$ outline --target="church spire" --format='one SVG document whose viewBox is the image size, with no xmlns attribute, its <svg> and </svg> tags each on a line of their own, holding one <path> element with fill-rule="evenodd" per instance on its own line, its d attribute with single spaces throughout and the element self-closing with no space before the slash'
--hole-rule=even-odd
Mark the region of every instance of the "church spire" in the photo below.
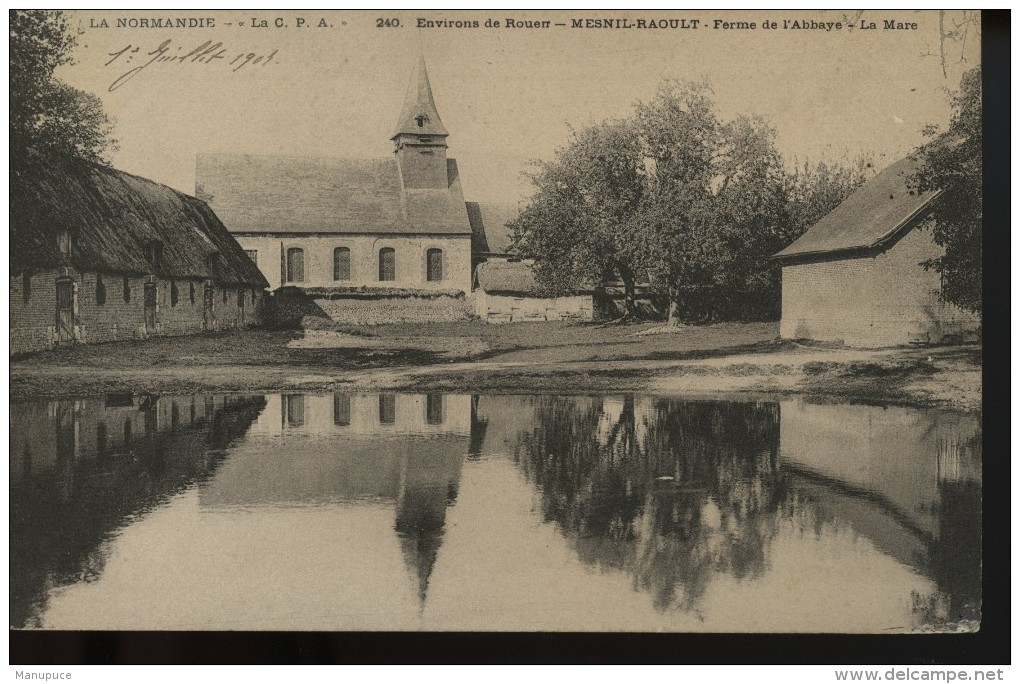
<svg viewBox="0 0 1020 684">
<path fill-rule="evenodd" d="M 403 105 L 394 134 L 390 137 L 394 140 L 403 134 L 419 136 L 423 135 L 446 136 L 448 133 L 440 118 L 433 96 L 425 62 L 423 54 L 419 53 L 419 58 L 411 77 L 405 96 Z"/>
<path fill-rule="evenodd" d="M 440 118 L 436 107 L 423 56 L 419 53 L 419 58 L 409 83 L 396 129 L 391 138 L 404 190 L 436 189 L 448 190 L 450 182 L 450 172 L 446 154 L 448 133 Z"/>
</svg>

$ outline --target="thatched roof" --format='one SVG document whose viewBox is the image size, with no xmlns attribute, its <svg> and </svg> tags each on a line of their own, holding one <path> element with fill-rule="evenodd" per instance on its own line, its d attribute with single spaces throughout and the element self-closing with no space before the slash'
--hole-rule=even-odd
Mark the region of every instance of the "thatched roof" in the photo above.
<svg viewBox="0 0 1020 684">
<path fill-rule="evenodd" d="M 509 254 L 509 249 L 511 234 L 509 223 L 518 216 L 519 210 L 516 205 L 510 204 L 467 202 L 467 210 L 472 232 L 472 254 L 485 256 L 492 255 L 504 256 Z"/>
<path fill-rule="evenodd" d="M 209 203 L 232 233 L 289 234 L 423 234 L 467 235 L 471 233 L 456 161 L 447 159 L 448 188 L 442 189 L 402 189 L 397 159 L 358 159 L 255 155 L 202 154 L 197 157 L 196 194 Z"/>
<path fill-rule="evenodd" d="M 833 259 L 859 252 L 883 248 L 899 238 L 924 212 L 939 193 L 933 192 L 919 194 L 909 187 L 909 178 L 915 174 L 921 163 L 917 157 L 908 157 L 891 165 L 859 188 L 832 211 L 811 227 L 798 239 L 774 257 L 781 260 L 813 258 L 822 259 Z"/>
<path fill-rule="evenodd" d="M 82 271 L 145 275 L 155 273 L 146 256 L 149 245 L 155 241 L 161 244 L 160 266 L 155 274 L 165 278 L 212 279 L 224 284 L 263 288 L 269 285 L 257 267 L 247 256 L 206 203 L 161 184 L 111 168 L 73 160 L 25 172 L 12 188 L 11 215 L 11 272 L 70 266 Z M 70 259 L 61 254 L 56 236 L 66 230 L 74 239 Z"/>
</svg>

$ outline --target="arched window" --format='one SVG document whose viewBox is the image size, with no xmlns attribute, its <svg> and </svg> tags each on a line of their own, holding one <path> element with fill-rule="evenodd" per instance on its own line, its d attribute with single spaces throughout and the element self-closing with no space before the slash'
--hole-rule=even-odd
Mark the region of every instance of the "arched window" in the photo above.
<svg viewBox="0 0 1020 684">
<path fill-rule="evenodd" d="M 175 280 L 171 280 L 170 296 L 171 306 L 173 307 L 177 306 L 179 299 L 179 294 L 178 287 Z"/>
<path fill-rule="evenodd" d="M 396 281 L 396 273 L 395 250 L 392 248 L 384 248 L 379 251 L 379 281 Z"/>
<path fill-rule="evenodd" d="M 189 298 L 191 305 L 195 304 L 195 285 L 192 280 L 189 284 Z"/>
<path fill-rule="evenodd" d="M 129 303 L 131 300 L 131 294 L 130 277 L 123 277 L 123 299 L 125 303 Z"/>
<path fill-rule="evenodd" d="M 283 404 L 285 426 L 290 427 L 302 427 L 305 423 L 305 399 L 304 395 L 287 395 Z"/>
<path fill-rule="evenodd" d="M 346 395 L 334 393 L 334 425 L 339 426 L 349 426 L 351 418 L 351 406 L 350 397 Z"/>
<path fill-rule="evenodd" d="M 286 278 L 287 282 L 304 282 L 304 253 L 302 248 L 289 248 L 286 253 Z"/>
<path fill-rule="evenodd" d="M 441 249 L 433 248 L 426 251 L 426 269 L 427 281 L 441 281 L 443 278 L 443 253 Z"/>
<path fill-rule="evenodd" d="M 389 394 L 381 394 L 378 399 L 379 403 L 379 420 L 381 424 L 395 424 L 396 412 L 395 395 Z"/>
<path fill-rule="evenodd" d="M 333 276 L 335 281 L 343 281 L 350 280 L 351 274 L 350 249 L 346 247 L 339 247 L 334 250 L 333 269 Z"/>
<path fill-rule="evenodd" d="M 444 419 L 443 402 L 443 395 L 439 394 L 428 394 L 426 397 L 426 422 L 431 425 L 441 425 Z"/>
</svg>

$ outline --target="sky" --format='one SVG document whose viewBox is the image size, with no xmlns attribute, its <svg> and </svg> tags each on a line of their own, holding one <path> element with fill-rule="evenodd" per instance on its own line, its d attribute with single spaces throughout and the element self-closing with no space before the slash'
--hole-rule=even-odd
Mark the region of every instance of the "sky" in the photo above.
<svg viewBox="0 0 1020 684">
<path fill-rule="evenodd" d="M 391 135 L 418 51 L 425 56 L 438 109 L 450 134 L 448 155 L 457 159 L 467 200 L 514 202 L 528 195 L 530 186 L 525 174 L 532 160 L 549 158 L 568 140 L 570 129 L 629 115 L 635 102 L 651 99 L 662 79 L 710 80 L 723 118 L 743 113 L 765 115 L 777 130 L 777 144 L 788 162 L 871 155 L 878 170 L 921 145 L 926 124 L 947 124 L 950 113 L 947 89 L 956 89 L 963 70 L 980 64 L 979 25 L 972 25 L 965 43 L 949 41 L 946 75 L 939 59 L 939 13 L 935 11 L 865 11 L 849 29 L 763 29 L 762 21 L 847 22 L 841 11 L 714 11 L 618 13 L 580 10 L 548 13 L 518 11 L 440 12 L 435 11 L 289 12 L 231 10 L 176 12 L 83 11 L 71 13 L 71 25 L 80 34 L 74 64 L 58 69 L 56 77 L 100 97 L 107 112 L 113 116 L 119 148 L 110 161 L 119 168 L 194 194 L 196 154 L 214 152 L 367 158 L 384 158 L 392 154 Z M 571 19 L 699 19 L 699 29 L 571 29 Z M 215 19 L 213 28 L 131 28 L 135 20 L 165 18 Z M 561 28 L 506 28 L 506 18 L 567 23 Z M 168 57 L 194 55 L 203 58 L 154 62 L 115 84 L 119 78 L 148 61 L 152 52 Z M 479 28 L 417 26 L 419 20 L 479 22 Z M 714 20 L 755 22 L 756 29 L 713 29 Z M 221 43 L 223 59 L 209 61 L 201 46 Z M 917 23 L 917 29 L 882 29 L 885 19 Z M 961 12 L 947 11 L 945 26 L 963 18 Z M 877 24 L 875 29 L 860 28 L 860 20 Z M 484 26 L 489 19 L 500 22 L 500 29 Z"/>
</svg>

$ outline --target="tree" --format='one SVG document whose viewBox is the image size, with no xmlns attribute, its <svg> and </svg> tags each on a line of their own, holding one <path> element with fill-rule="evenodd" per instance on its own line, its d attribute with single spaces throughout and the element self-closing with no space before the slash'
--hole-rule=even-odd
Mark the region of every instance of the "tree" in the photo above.
<svg viewBox="0 0 1020 684">
<path fill-rule="evenodd" d="M 698 84 L 667 80 L 650 102 L 637 104 L 635 117 L 648 172 L 647 191 L 639 211 L 638 242 L 659 286 L 665 288 L 669 296 L 669 322 L 677 323 L 684 300 L 702 299 L 695 292 L 703 293 L 715 284 L 716 268 L 723 258 L 724 244 L 713 220 L 712 190 L 721 126 L 715 114 L 707 83 Z"/>
<path fill-rule="evenodd" d="M 917 192 L 943 191 L 933 205 L 932 228 L 934 241 L 945 250 L 944 255 L 924 262 L 925 268 L 937 270 L 942 276 L 941 296 L 944 300 L 974 312 L 980 312 L 982 304 L 982 89 L 980 68 L 966 71 L 961 80 L 960 89 L 952 98 L 953 112 L 947 131 L 943 132 L 932 125 L 925 131 L 931 140 L 920 150 L 921 166 L 912 180 Z"/>
<path fill-rule="evenodd" d="M 552 162 L 539 162 L 537 171 L 530 176 L 536 191 L 529 204 L 512 224 L 513 243 L 520 256 L 536 259 L 536 274 L 540 283 L 551 293 L 567 292 L 581 282 L 598 283 L 617 276 L 623 281 L 628 315 L 635 314 L 634 292 L 640 265 L 639 254 L 630 236 L 644 189 L 642 161 L 637 138 L 629 122 L 609 121 L 574 133 L 567 146 L 557 151 Z"/>
<path fill-rule="evenodd" d="M 76 157 L 105 164 L 105 154 L 117 147 L 111 136 L 113 125 L 97 97 L 74 88 L 54 78 L 56 67 L 73 63 L 72 52 L 78 41 L 69 28 L 66 16 L 62 11 L 46 10 L 10 10 L 10 142 L 12 175 L 16 181 L 30 164 L 41 160 L 65 157 Z"/>
<path fill-rule="evenodd" d="M 725 122 L 716 115 L 708 83 L 665 82 L 651 102 L 637 105 L 640 132 L 651 171 L 641 227 L 645 234 L 644 245 L 659 281 L 665 284 L 670 298 L 670 324 L 683 320 L 706 321 L 722 319 L 774 317 L 778 313 L 779 273 L 769 257 L 788 243 L 790 219 L 788 210 L 787 175 L 775 142 L 776 132 L 763 117 L 742 115 Z"/>
<path fill-rule="evenodd" d="M 816 163 L 806 162 L 787 175 L 787 196 L 789 219 L 788 232 L 784 241 L 789 244 L 832 210 L 873 175 L 874 167 L 869 157 L 862 156 L 850 162 L 844 163 L 823 161 Z"/>
<path fill-rule="evenodd" d="M 776 132 L 763 117 L 742 115 L 726 122 L 717 115 L 708 82 L 664 81 L 651 101 L 637 104 L 632 118 L 608 122 L 573 133 L 570 143 L 531 177 L 537 191 L 514 225 L 516 245 L 521 254 L 535 259 L 539 280 L 553 290 L 564 291 L 581 279 L 598 283 L 618 274 L 624 281 L 629 313 L 634 311 L 633 292 L 635 273 L 647 271 L 653 276 L 654 286 L 669 297 L 669 323 L 776 318 L 780 307 L 780 268 L 770 258 L 833 208 L 864 180 L 863 162 L 855 166 L 818 164 L 789 174 L 776 145 Z"/>
</svg>

